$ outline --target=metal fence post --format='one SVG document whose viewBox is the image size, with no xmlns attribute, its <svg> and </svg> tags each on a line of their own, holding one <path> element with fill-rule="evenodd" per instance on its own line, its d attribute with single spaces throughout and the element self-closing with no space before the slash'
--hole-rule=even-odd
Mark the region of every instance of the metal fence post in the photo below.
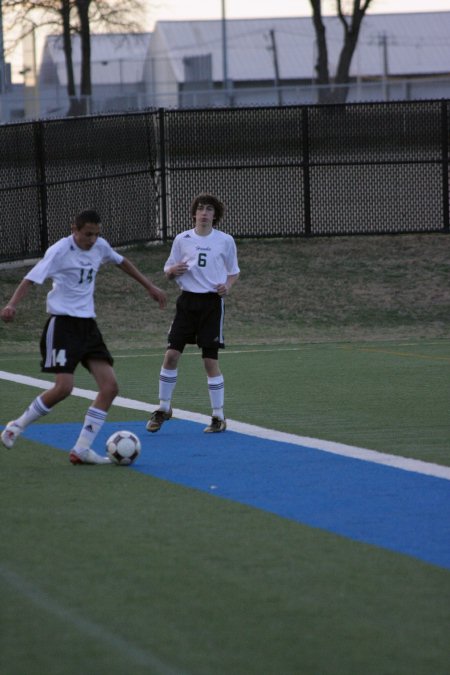
<svg viewBox="0 0 450 675">
<path fill-rule="evenodd" d="M 441 104 L 441 117 L 442 139 L 442 156 L 443 198 L 443 226 L 444 232 L 450 233 L 449 212 L 449 142 L 449 138 L 448 101 L 442 99 Z"/>
<path fill-rule="evenodd" d="M 162 240 L 165 244 L 167 240 L 168 229 L 167 216 L 167 190 L 166 179 L 167 181 L 166 170 L 165 143 L 165 108 L 158 108 L 159 126 L 159 134 L 160 156 L 160 169 L 161 191 L 161 220 Z"/>
<path fill-rule="evenodd" d="M 46 177 L 45 166 L 45 156 L 43 136 L 43 124 L 40 122 L 34 122 L 33 125 L 35 150 L 36 152 L 36 168 L 37 190 L 38 204 L 40 216 L 39 221 L 40 243 L 41 253 L 44 254 L 49 245 L 47 206 L 48 206 Z"/>
<path fill-rule="evenodd" d="M 308 109 L 306 106 L 302 108 L 302 137 L 303 159 L 303 180 L 304 204 L 305 236 L 311 236 L 311 206 L 310 183 L 310 168 L 309 145 L 309 122 Z"/>
</svg>

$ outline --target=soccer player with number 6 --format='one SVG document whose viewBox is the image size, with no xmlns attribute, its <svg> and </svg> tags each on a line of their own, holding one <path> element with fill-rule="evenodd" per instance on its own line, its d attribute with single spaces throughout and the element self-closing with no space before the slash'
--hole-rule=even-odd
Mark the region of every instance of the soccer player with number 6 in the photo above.
<svg viewBox="0 0 450 675">
<path fill-rule="evenodd" d="M 70 454 L 71 464 L 106 464 L 112 462 L 108 457 L 99 455 L 90 448 L 104 423 L 109 409 L 118 393 L 118 385 L 113 366 L 113 359 L 104 342 L 95 319 L 94 294 L 96 273 L 103 264 L 112 263 L 144 287 L 152 299 L 156 301 L 162 310 L 166 305 L 166 295 L 136 268 L 133 263 L 113 249 L 107 241 L 100 236 L 101 226 L 97 211 L 87 210 L 80 213 L 75 219 L 70 236 L 61 239 L 48 248 L 44 256 L 25 276 L 0 314 L 4 322 L 14 321 L 17 306 L 33 284 L 42 284 L 48 279 L 52 279 L 53 285 L 47 296 L 47 312 L 49 316 L 41 337 L 42 372 L 55 374 L 55 381 L 53 386 L 35 398 L 21 416 L 7 424 L 1 435 L 1 441 L 6 448 L 11 448 L 19 436 L 27 426 L 49 413 L 53 407 L 71 394 L 74 383 L 74 372 L 79 363 L 89 370 L 98 385 L 98 394 L 87 411 L 81 432 Z"/>
<path fill-rule="evenodd" d="M 178 362 L 186 344 L 197 344 L 202 353 L 212 411 L 211 423 L 203 430 L 208 433 L 224 432 L 226 428 L 224 412 L 224 379 L 218 364 L 218 351 L 225 346 L 223 337 L 224 299 L 239 276 L 236 246 L 232 236 L 215 228 L 224 215 L 224 204 L 216 197 L 208 193 L 201 193 L 191 203 L 191 215 L 194 227 L 175 236 L 169 257 L 164 266 L 165 277 L 175 280 L 181 291 L 177 300 L 175 317 L 169 331 L 168 346 L 160 372 L 159 385 L 160 408 L 153 412 L 146 427 L 149 432 L 157 432 L 172 415 L 171 401 L 178 377 Z"/>
</svg>

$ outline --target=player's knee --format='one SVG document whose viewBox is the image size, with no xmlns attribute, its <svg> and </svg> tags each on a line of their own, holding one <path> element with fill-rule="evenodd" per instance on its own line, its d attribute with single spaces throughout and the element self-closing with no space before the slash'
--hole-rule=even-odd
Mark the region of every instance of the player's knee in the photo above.
<svg viewBox="0 0 450 675">
<path fill-rule="evenodd" d="M 217 347 L 213 347 L 211 348 L 202 348 L 202 358 L 205 359 L 211 359 L 217 361 L 218 359 L 218 349 Z"/>
<path fill-rule="evenodd" d="M 69 397 L 72 392 L 73 388 L 73 384 L 71 383 L 60 383 L 55 386 L 55 393 L 56 393 L 59 400 L 62 400 L 68 397 Z"/>
<path fill-rule="evenodd" d="M 164 358 L 163 367 L 169 370 L 175 370 L 178 364 L 179 358 L 183 350 L 173 349 L 167 350 Z"/>
</svg>

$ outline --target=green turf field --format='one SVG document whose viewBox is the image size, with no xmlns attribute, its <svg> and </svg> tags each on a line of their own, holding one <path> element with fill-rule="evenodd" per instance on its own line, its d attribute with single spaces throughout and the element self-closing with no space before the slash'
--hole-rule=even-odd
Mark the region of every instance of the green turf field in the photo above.
<svg viewBox="0 0 450 675">
<path fill-rule="evenodd" d="M 2 549 L 0 579 L 3 599 L 0 670 L 11 675 L 26 673 L 178 673 L 213 674 L 343 673 L 445 674 L 447 665 L 449 572 L 369 545 L 360 544 L 253 509 L 126 470 L 110 471 L 99 467 L 73 468 L 64 454 L 22 438 L 17 448 L 1 454 Z M 230 349 L 222 360 L 229 390 L 227 411 L 231 419 L 448 464 L 448 442 L 445 437 L 445 402 L 448 398 L 446 343 L 300 346 L 277 350 L 256 348 Z M 117 368 L 124 396 L 155 403 L 159 353 L 117 354 Z M 186 354 L 176 397 L 176 407 L 202 412 L 207 408 L 206 389 L 197 354 Z M 7 419 L 39 390 L 1 381 L 3 409 Z M 52 413 L 51 422 L 76 421 L 83 416 L 87 401 L 72 397 Z M 0 368 L 40 377 L 33 357 L 2 356 Z M 113 407 L 109 419 L 146 421 L 146 414 Z M 81 372 L 76 385 L 91 388 L 90 378 Z M 248 404 L 237 396 L 243 387 L 248 392 Z"/>
<path fill-rule="evenodd" d="M 0 452 L 1 553 L 0 558 L 0 672 L 6 675 L 140 675 L 448 675 L 448 639 L 450 587 L 450 571 L 370 545 L 359 543 L 236 503 L 131 471 L 106 467 L 71 467 L 65 453 L 22 438 L 13 450 Z M 256 308 L 236 313 L 230 297 L 229 334 L 233 337 L 221 359 L 226 385 L 226 411 L 228 418 L 286 432 L 339 442 L 449 466 L 450 442 L 448 419 L 450 353 L 443 313 L 446 294 L 429 313 L 423 303 L 417 329 L 412 328 L 408 295 L 395 316 L 378 315 L 374 340 L 368 340 L 374 317 L 362 314 L 368 300 L 349 324 L 350 308 L 337 310 L 334 294 L 322 313 L 335 316 L 330 332 L 320 328 L 319 312 L 306 326 L 312 341 L 298 339 L 290 318 L 277 338 L 268 316 L 263 332 L 267 342 L 255 335 Z M 104 332 L 113 343 L 122 396 L 155 404 L 164 341 L 143 345 L 144 319 L 128 336 L 111 321 Z M 0 370 L 41 378 L 36 348 L 43 319 L 42 294 L 13 327 L 0 325 Z M 208 415 L 209 403 L 199 355 L 189 349 L 181 362 L 174 406 Z M 3 424 L 18 414 L 40 390 L 0 379 Z M 88 401 L 73 396 L 55 409 L 45 424 L 81 421 Z M 113 406 L 109 420 L 147 420 L 146 413 Z M 428 267 L 420 277 L 424 294 L 439 286 L 442 270 L 435 261 L 437 280 Z M 361 248 L 356 259 L 376 277 L 368 261 L 380 256 Z M 3 296 L 21 274 L 0 272 Z M 311 269 L 319 248 L 323 267 L 325 251 L 317 242 L 309 248 Z M 93 389 L 89 375 L 79 370 L 76 386 Z M 266 242 L 263 247 L 274 262 L 280 251 Z M 339 312 L 346 339 L 335 340 Z M 249 281 L 242 277 L 243 297 L 250 294 Z M 405 240 L 390 239 L 399 250 L 404 253 Z M 244 267 L 248 264 L 248 249 L 243 253 Z M 356 296 L 361 278 L 352 287 Z M 361 288 L 371 287 L 365 276 Z M 339 282 L 352 285 L 349 276 Z"/>
</svg>

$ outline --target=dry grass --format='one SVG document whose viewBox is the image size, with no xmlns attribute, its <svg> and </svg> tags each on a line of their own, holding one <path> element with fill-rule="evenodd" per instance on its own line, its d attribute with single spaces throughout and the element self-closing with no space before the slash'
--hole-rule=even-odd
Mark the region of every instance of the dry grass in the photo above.
<svg viewBox="0 0 450 675">
<path fill-rule="evenodd" d="M 241 276 L 227 303 L 226 336 L 228 344 L 279 343 L 348 340 L 377 340 L 404 337 L 447 338 L 450 331 L 450 237 L 442 234 L 237 241 Z M 96 298 L 99 324 L 111 349 L 163 347 L 173 312 L 178 288 L 165 280 L 162 270 L 170 245 L 132 248 L 125 253 L 140 269 L 168 292 L 168 309 L 162 313 L 137 284 L 114 268 L 104 268 L 98 276 Z M 15 324 L 0 325 L 1 351 L 35 351 L 44 320 L 46 287 L 34 289 L 20 307 Z M 0 270 L 1 303 L 5 304 L 26 271 L 21 269 Z"/>
<path fill-rule="evenodd" d="M 450 268 L 449 251 L 450 239 L 442 235 L 408 235 L 404 236 L 354 237 L 302 240 L 268 241 L 258 243 L 246 242 L 240 246 L 240 259 L 242 270 L 242 279 L 231 311 L 237 323 L 242 322 L 245 330 L 251 328 L 255 338 L 309 341 L 344 339 L 383 339 L 402 336 L 410 336 L 412 331 L 419 337 L 448 336 L 450 300 L 449 276 Z"/>
</svg>

